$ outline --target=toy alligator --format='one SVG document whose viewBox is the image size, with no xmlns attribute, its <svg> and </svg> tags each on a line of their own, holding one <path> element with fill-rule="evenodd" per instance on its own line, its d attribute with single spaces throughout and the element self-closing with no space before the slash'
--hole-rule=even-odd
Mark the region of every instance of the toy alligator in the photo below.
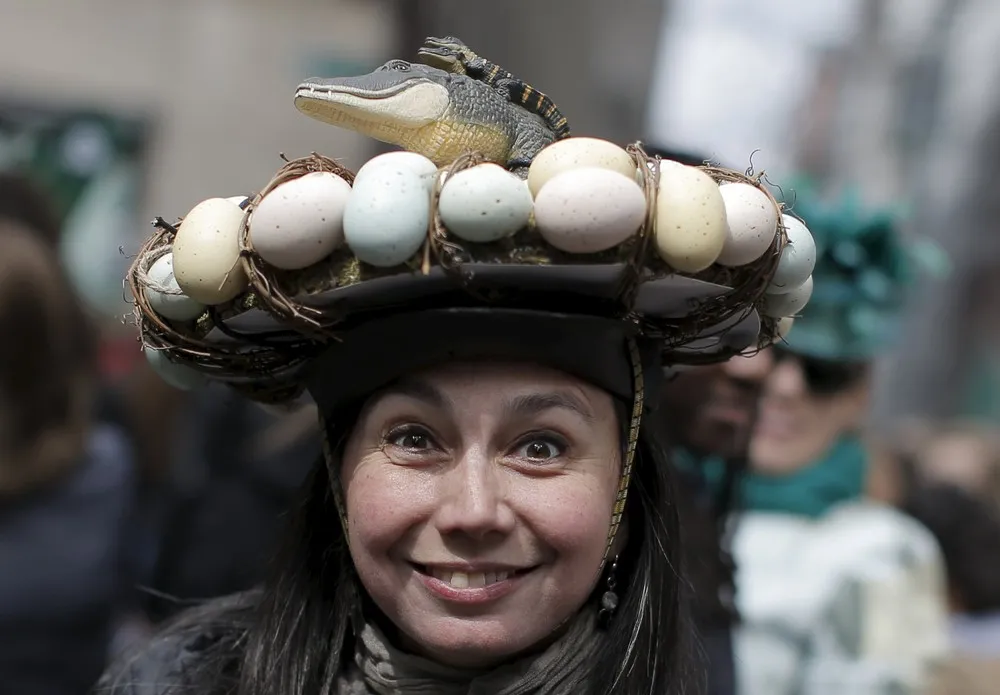
<svg viewBox="0 0 1000 695">
<path fill-rule="evenodd" d="M 454 44 L 439 48 L 430 42 L 442 40 L 428 39 L 427 46 L 440 52 L 438 60 L 450 70 L 393 59 L 368 75 L 334 78 L 309 78 L 297 88 L 295 106 L 306 115 L 424 155 L 439 165 L 446 165 L 463 154 L 473 151 L 523 176 L 534 157 L 541 149 L 568 132 L 565 121 L 548 98 L 505 73 L 485 71 L 477 80 L 478 56 L 453 53 Z M 513 98 L 517 89 L 523 98 Z"/>
</svg>

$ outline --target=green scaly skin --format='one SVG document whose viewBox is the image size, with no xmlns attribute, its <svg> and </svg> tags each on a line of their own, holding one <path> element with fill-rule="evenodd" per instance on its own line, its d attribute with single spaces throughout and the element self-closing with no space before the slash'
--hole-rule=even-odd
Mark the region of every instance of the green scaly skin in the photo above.
<svg viewBox="0 0 1000 695">
<path fill-rule="evenodd" d="M 295 106 L 306 115 L 424 155 L 440 166 L 448 164 L 467 152 L 476 152 L 524 177 L 533 158 L 541 149 L 555 140 L 557 136 L 542 117 L 507 99 L 496 89 L 465 74 L 456 74 L 425 65 L 393 60 L 368 75 L 339 78 L 310 78 L 298 86 L 295 98 Z"/>
</svg>

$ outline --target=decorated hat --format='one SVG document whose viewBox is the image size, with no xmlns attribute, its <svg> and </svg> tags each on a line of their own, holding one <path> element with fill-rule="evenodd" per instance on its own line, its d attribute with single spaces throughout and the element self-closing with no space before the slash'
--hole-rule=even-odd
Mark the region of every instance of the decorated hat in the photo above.
<svg viewBox="0 0 1000 695">
<path fill-rule="evenodd" d="M 790 218 L 762 181 L 722 167 L 689 165 L 650 154 L 638 143 L 624 147 L 598 138 L 572 136 L 566 119 L 547 96 L 479 56 L 457 39 L 427 39 L 416 64 L 394 59 L 368 75 L 334 79 L 312 78 L 297 87 L 294 104 L 304 115 L 402 147 L 369 160 L 356 173 L 318 152 L 285 162 L 255 196 L 207 197 L 174 222 L 159 217 L 127 276 L 144 351 L 152 366 L 173 386 L 191 387 L 209 380 L 224 383 L 265 404 L 284 404 L 313 399 L 324 412 L 358 399 L 408 371 L 454 359 L 505 358 L 534 360 L 572 373 L 630 401 L 637 397 L 637 372 L 651 388 L 663 366 L 711 363 L 771 343 L 805 304 L 814 258 L 787 249 L 811 241 L 807 228 Z M 779 279 L 782 294 L 767 293 Z"/>
<path fill-rule="evenodd" d="M 858 190 L 847 190 L 837 197 L 823 199 L 813 182 L 803 179 L 788 187 L 786 196 L 791 215 L 807 223 L 813 244 L 805 243 L 806 249 L 786 249 L 785 253 L 807 253 L 815 256 L 811 300 L 795 322 L 795 329 L 784 338 L 790 350 L 815 357 L 840 361 L 868 361 L 889 344 L 896 333 L 909 288 L 922 269 L 938 274 L 944 272 L 946 261 L 941 252 L 929 242 L 907 241 L 900 231 L 901 209 L 865 209 Z M 782 291 L 780 272 L 771 291 Z"/>
</svg>

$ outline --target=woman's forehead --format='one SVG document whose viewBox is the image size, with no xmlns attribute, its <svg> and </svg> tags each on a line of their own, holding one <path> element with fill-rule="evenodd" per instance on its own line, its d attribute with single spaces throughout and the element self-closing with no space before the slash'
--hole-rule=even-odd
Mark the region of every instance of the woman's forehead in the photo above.
<svg viewBox="0 0 1000 695">
<path fill-rule="evenodd" d="M 546 366 L 524 362 L 463 361 L 439 365 L 405 375 L 375 394 L 370 401 L 370 406 L 392 395 L 410 396 L 434 405 L 446 405 L 446 402 L 469 401 L 483 405 L 509 404 L 516 401 L 526 404 L 530 402 L 537 407 L 546 403 L 581 410 L 583 415 L 596 416 L 606 408 L 611 408 L 611 395 L 576 377 Z"/>
</svg>

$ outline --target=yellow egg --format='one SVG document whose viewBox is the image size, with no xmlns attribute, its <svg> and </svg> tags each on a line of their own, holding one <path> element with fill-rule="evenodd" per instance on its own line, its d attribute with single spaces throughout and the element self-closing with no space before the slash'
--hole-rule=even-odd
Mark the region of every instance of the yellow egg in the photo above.
<svg viewBox="0 0 1000 695">
<path fill-rule="evenodd" d="M 560 173 L 578 168 L 600 168 L 617 172 L 631 179 L 635 179 L 637 170 L 636 163 L 624 149 L 613 143 L 602 139 L 583 137 L 570 137 L 555 142 L 542 149 L 535 157 L 529 169 L 527 182 L 532 195 L 536 196 L 545 184 Z"/>
<path fill-rule="evenodd" d="M 674 162 L 662 161 L 657 197 L 654 233 L 657 251 L 662 259 L 673 269 L 681 272 L 696 273 L 709 267 L 717 260 L 727 239 L 728 231 L 725 202 L 715 181 L 700 169 Z"/>
<path fill-rule="evenodd" d="M 244 211 L 231 201 L 221 198 L 212 198 L 198 204 L 183 219 L 173 244 L 173 265 L 175 280 L 182 291 L 191 298 L 206 305 L 218 305 L 233 299 L 247 288 L 248 279 L 239 260 L 240 253 L 238 239 Z"/>
<path fill-rule="evenodd" d="M 777 323 L 777 339 L 784 339 L 792 329 L 794 324 L 795 319 L 792 317 L 782 317 Z"/>
</svg>

